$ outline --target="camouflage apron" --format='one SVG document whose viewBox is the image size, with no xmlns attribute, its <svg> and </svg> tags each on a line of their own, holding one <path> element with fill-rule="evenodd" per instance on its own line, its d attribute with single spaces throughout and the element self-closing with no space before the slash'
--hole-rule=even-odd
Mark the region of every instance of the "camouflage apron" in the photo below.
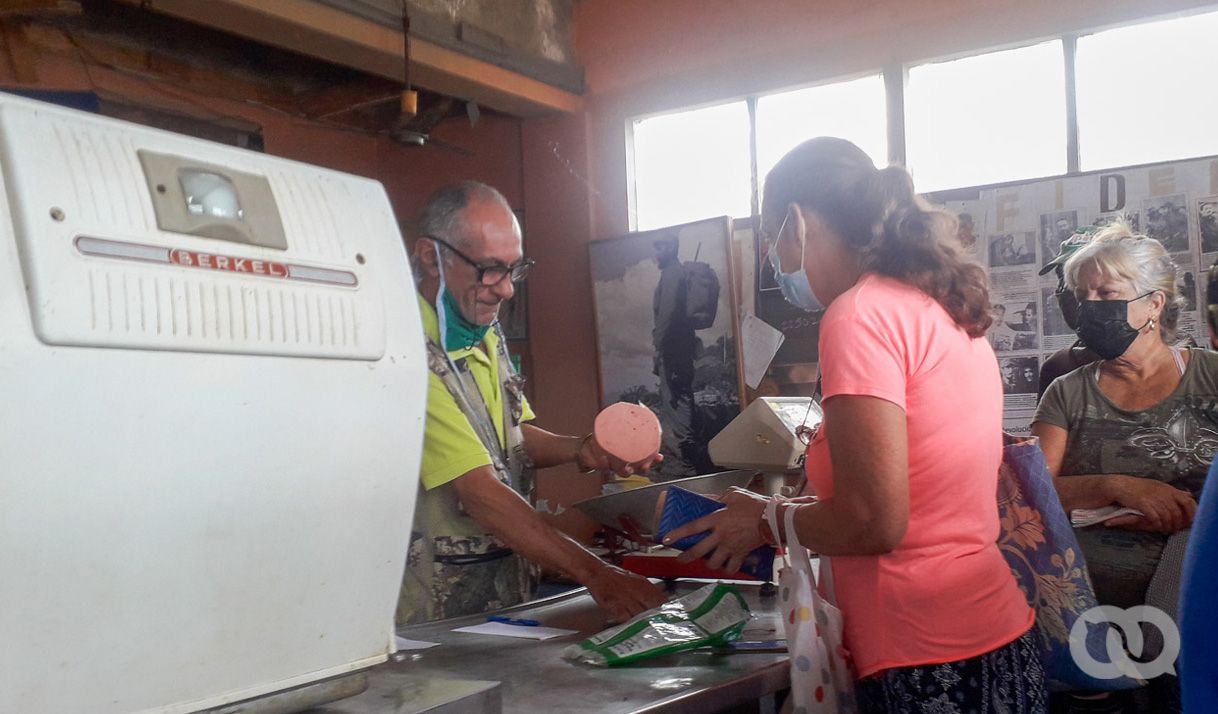
<svg viewBox="0 0 1218 714">
<path fill-rule="evenodd" d="M 446 484 L 428 491 L 420 485 L 406 571 L 397 611 L 397 623 L 401 625 L 472 614 L 517 604 L 535 597 L 539 569 L 517 555 L 466 513 L 452 486 Z M 429 368 L 441 379 L 487 451 L 498 478 L 532 503 L 534 498 L 534 477 L 532 464 L 525 451 L 521 423 L 524 402 L 522 378 L 514 372 L 502 333 L 498 333 L 498 382 L 503 394 L 504 441 L 500 441 L 487 405 L 475 383 L 465 359 L 455 362 L 430 338 L 427 343 Z"/>
</svg>

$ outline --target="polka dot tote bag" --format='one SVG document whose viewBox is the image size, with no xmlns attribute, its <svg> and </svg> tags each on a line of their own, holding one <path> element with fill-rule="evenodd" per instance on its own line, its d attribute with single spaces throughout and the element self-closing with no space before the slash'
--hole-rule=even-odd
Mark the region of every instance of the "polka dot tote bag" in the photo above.
<svg viewBox="0 0 1218 714">
<path fill-rule="evenodd" d="M 783 615 L 791 670 L 791 695 L 784 710 L 798 714 L 854 714 L 857 710 L 853 692 L 853 679 L 849 664 L 849 656 L 843 645 L 843 622 L 840 610 L 819 594 L 808 550 L 798 543 L 793 518 L 796 509 L 790 506 L 784 510 L 785 530 L 781 532 L 777 526 L 777 498 L 767 505 L 766 516 L 773 534 L 785 532 L 787 536 L 779 576 L 779 605 Z M 827 558 L 821 558 L 821 572 L 827 594 L 832 595 L 832 577 Z"/>
</svg>

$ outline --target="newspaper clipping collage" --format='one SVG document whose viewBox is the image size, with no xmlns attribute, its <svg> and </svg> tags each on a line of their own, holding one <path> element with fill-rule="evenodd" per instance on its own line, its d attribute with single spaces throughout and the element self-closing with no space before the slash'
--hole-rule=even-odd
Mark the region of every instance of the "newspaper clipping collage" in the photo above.
<svg viewBox="0 0 1218 714">
<path fill-rule="evenodd" d="M 959 238 L 989 270 L 994 323 L 988 335 L 998 357 L 1004 388 L 1004 427 L 1010 433 L 1028 435 L 1037 404 L 1039 366 L 1057 350 L 1070 347 L 1077 338 L 1062 317 L 1055 295 L 1058 278 L 1054 271 L 1038 276 L 1041 267 L 1058 254 L 1061 243 L 1084 225 L 1102 226 L 1124 218 L 1137 232 L 1159 240 L 1171 254 L 1178 267 L 1178 288 L 1185 302 L 1179 323 L 1179 344 L 1208 345 L 1206 321 L 1198 308 L 1204 309 L 1206 273 L 1218 258 L 1218 159 L 1207 159 L 1139 168 L 1119 170 L 982 190 L 976 200 L 945 202 L 960 218 Z"/>
</svg>

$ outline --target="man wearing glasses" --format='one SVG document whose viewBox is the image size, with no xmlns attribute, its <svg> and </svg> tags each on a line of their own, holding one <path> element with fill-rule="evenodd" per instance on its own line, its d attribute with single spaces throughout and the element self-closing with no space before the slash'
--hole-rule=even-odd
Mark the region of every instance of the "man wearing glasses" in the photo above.
<svg viewBox="0 0 1218 714">
<path fill-rule="evenodd" d="M 606 615 L 619 621 L 663 602 L 665 596 L 646 579 L 607 564 L 547 523 L 532 507 L 533 469 L 575 462 L 583 470 L 647 471 L 651 462 L 632 464 L 613 463 L 591 434 L 582 437 L 554 434 L 529 424 L 534 416 L 512 367 L 496 320 L 500 306 L 514 294 L 514 285 L 526 279 L 534 262 L 523 258 L 520 228 L 503 195 L 486 184 L 469 181 L 444 187 L 431 197 L 419 222 L 414 261 L 430 371 L 420 486 L 407 566 L 396 615 L 399 625 L 476 613 L 516 604 L 534 598 L 539 567 L 559 571 L 586 586 Z"/>
</svg>

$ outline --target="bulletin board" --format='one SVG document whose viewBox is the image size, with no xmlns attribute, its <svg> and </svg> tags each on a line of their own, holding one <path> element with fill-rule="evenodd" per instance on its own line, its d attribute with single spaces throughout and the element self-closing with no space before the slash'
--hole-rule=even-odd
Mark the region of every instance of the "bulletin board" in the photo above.
<svg viewBox="0 0 1218 714">
<path fill-rule="evenodd" d="M 1039 367 L 1053 352 L 1073 344 L 1077 338 L 1062 317 L 1055 298 L 1056 274 L 1037 275 L 1042 266 L 1059 253 L 1060 243 L 1080 226 L 1101 226 L 1123 217 L 1138 232 L 1161 241 L 1178 266 L 1178 288 L 1185 302 L 1179 321 L 1179 341 L 1189 344 L 1207 344 L 1204 304 L 1205 273 L 1218 257 L 1218 158 L 1202 159 L 1088 173 L 1084 175 L 1016 184 L 979 190 L 975 199 L 943 202 L 974 228 L 970 249 L 989 274 L 995 322 L 988 336 L 996 351 L 1004 382 L 1004 428 L 1015 434 L 1028 434 L 1036 405 Z"/>
</svg>

